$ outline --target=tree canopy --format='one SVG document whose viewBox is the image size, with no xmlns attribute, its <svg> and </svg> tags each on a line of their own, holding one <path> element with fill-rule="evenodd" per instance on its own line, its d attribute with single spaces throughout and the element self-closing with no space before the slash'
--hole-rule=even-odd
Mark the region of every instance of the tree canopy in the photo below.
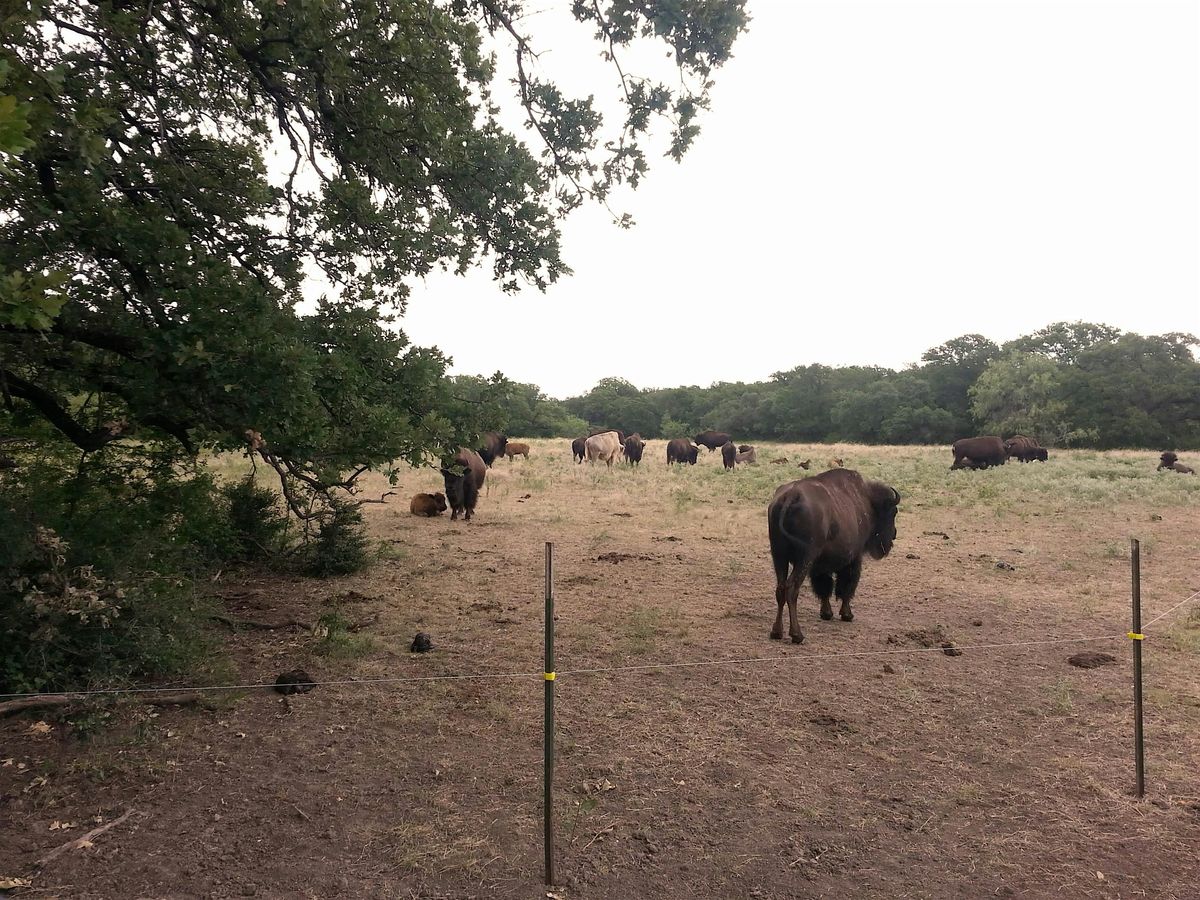
<svg viewBox="0 0 1200 900">
<path fill-rule="evenodd" d="M 127 437 L 183 449 L 248 447 L 273 466 L 291 490 L 350 484 L 355 471 L 399 457 L 415 461 L 467 439 L 487 423 L 486 407 L 456 401 L 441 353 L 412 346 L 396 326 L 412 276 L 487 264 L 503 290 L 545 286 L 569 271 L 560 253 L 559 220 L 585 200 L 609 203 L 615 186 L 639 184 L 655 147 L 678 159 L 694 140 L 713 80 L 747 21 L 742 1 L 656 0 L 572 3 L 574 18 L 591 26 L 622 103 L 622 119 L 607 123 L 592 97 L 570 97 L 539 69 L 537 38 L 525 4 L 516 0 L 95 0 L 11 0 L 0 5 L 0 371 L 9 426 L 42 420 L 87 454 Z M 670 84 L 627 71 L 622 57 L 635 43 L 664 43 L 679 74 Z M 302 285 L 315 272 L 332 286 L 315 310 L 303 302 Z M 528 143 L 503 125 L 505 102 L 526 120 Z M 501 60 L 515 72 L 511 85 L 496 85 Z"/>
</svg>

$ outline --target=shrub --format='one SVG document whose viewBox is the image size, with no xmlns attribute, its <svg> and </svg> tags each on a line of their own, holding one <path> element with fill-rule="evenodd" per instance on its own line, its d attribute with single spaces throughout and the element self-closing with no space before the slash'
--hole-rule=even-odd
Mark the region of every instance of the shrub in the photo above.
<svg viewBox="0 0 1200 900">
<path fill-rule="evenodd" d="M 270 558 L 282 548 L 289 520 L 279 511 L 275 492 L 256 483 L 252 474 L 244 478 L 221 489 L 228 502 L 228 518 L 230 533 L 232 558 L 239 560 L 258 560 Z"/>
<path fill-rule="evenodd" d="M 363 568 L 368 563 L 368 543 L 362 526 L 363 518 L 357 504 L 334 498 L 330 503 L 328 514 L 322 518 L 315 537 L 311 539 L 306 551 L 305 572 L 316 577 L 326 577 L 353 573 Z"/>
</svg>

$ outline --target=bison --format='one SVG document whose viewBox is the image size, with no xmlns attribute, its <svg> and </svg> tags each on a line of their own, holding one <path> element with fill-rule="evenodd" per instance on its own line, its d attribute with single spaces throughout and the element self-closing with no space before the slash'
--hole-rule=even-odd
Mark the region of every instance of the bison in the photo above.
<svg viewBox="0 0 1200 900">
<path fill-rule="evenodd" d="M 787 457 L 783 457 L 770 460 L 771 464 L 780 465 L 787 464 L 789 460 Z M 803 466 L 806 468 L 808 466 Z"/>
<path fill-rule="evenodd" d="M 587 437 L 580 437 L 572 440 L 572 450 L 573 458 L 576 463 L 582 463 L 586 456 L 586 445 Z"/>
<path fill-rule="evenodd" d="M 1021 435 L 1017 435 L 1003 442 L 1007 458 L 1016 457 L 1022 463 L 1033 461 L 1048 461 L 1048 452 L 1038 444 L 1036 440 Z"/>
<path fill-rule="evenodd" d="M 840 468 L 844 467 L 844 460 L 841 458 L 831 458 L 828 462 L 828 469 Z"/>
<path fill-rule="evenodd" d="M 732 441 L 732 436 L 726 433 L 714 431 L 705 431 L 695 436 L 694 440 L 695 444 L 705 446 L 711 452 L 721 447 L 726 443 Z"/>
<path fill-rule="evenodd" d="M 466 521 L 470 520 L 477 503 L 479 490 L 483 486 L 486 476 L 486 467 L 482 458 L 474 451 L 464 448 L 454 455 L 450 467 L 441 467 L 444 480 L 446 496 L 452 511 L 451 520 L 456 520 L 461 513 Z"/>
<path fill-rule="evenodd" d="M 736 456 L 736 463 L 756 463 L 756 451 L 754 447 L 749 445 L 743 445 L 739 450 Z"/>
<path fill-rule="evenodd" d="M 1182 463 L 1177 461 L 1168 468 L 1178 473 L 1185 474 L 1195 474 L 1194 469 Z"/>
<path fill-rule="evenodd" d="M 627 438 L 624 443 L 624 454 L 627 461 L 632 465 L 640 465 L 645 445 L 645 441 L 641 438 L 640 434 L 635 433 Z"/>
<path fill-rule="evenodd" d="M 722 458 L 725 470 L 729 470 L 734 469 L 736 464 L 737 450 L 736 446 L 730 441 L 721 446 Z"/>
<path fill-rule="evenodd" d="M 798 465 L 801 469 L 805 470 L 809 470 L 811 465 L 811 459 L 807 459 L 799 462 Z"/>
<path fill-rule="evenodd" d="M 776 578 L 777 615 L 769 637 L 781 639 L 784 604 L 789 610 L 789 633 L 793 643 L 803 643 L 804 637 L 797 620 L 797 596 L 805 577 L 809 577 L 812 590 L 821 602 L 821 619 L 832 619 L 830 596 L 835 593 L 840 602 L 840 616 L 845 622 L 854 620 L 851 605 L 860 577 L 864 552 L 876 560 L 889 555 L 896 536 L 895 522 L 900 495 L 893 487 L 877 482 L 864 480 L 857 471 L 839 468 L 812 477 L 786 483 L 777 489 L 768 507 L 769 542 Z"/>
<path fill-rule="evenodd" d="M 484 464 L 485 468 L 491 468 L 496 458 L 496 454 L 494 454 L 490 448 L 486 446 L 482 446 L 475 451 Z"/>
<path fill-rule="evenodd" d="M 597 460 L 603 460 L 610 469 L 614 462 L 618 461 L 622 452 L 622 445 L 616 431 L 609 431 L 587 437 L 585 448 L 588 461 L 593 463 Z"/>
<path fill-rule="evenodd" d="M 482 434 L 483 447 L 487 449 L 493 460 L 498 457 L 504 455 L 507 445 L 508 440 L 507 436 L 501 433 L 493 431 L 489 431 Z"/>
<path fill-rule="evenodd" d="M 1163 451 L 1160 458 L 1160 463 L 1156 470 L 1161 470 L 1164 468 L 1173 468 L 1178 459 L 1177 454 L 1170 451 Z"/>
<path fill-rule="evenodd" d="M 419 493 L 413 496 L 410 502 L 410 512 L 414 515 L 428 517 L 439 515 L 447 509 L 446 496 L 439 492 L 434 494 L 424 493 Z"/>
<path fill-rule="evenodd" d="M 698 458 L 698 447 L 685 438 L 677 438 L 668 442 L 666 450 L 668 466 L 675 463 L 686 463 L 690 465 L 695 465 Z"/>
<path fill-rule="evenodd" d="M 985 468 L 995 465 L 1003 465 L 1008 458 L 1004 443 L 998 436 L 982 436 L 978 437 L 960 439 L 952 445 L 954 460 L 951 470 L 969 467 L 963 460 L 968 459 L 974 464 L 970 468 Z"/>
<path fill-rule="evenodd" d="M 530 448 L 527 443 L 509 442 L 504 452 L 510 463 L 518 455 L 523 456 L 527 460 L 529 456 Z"/>
<path fill-rule="evenodd" d="M 618 440 L 623 446 L 628 436 L 621 429 L 606 429 L 598 429 L 590 431 L 588 436 L 590 437 L 606 433 L 611 431 L 616 433 L 618 437 Z"/>
</svg>

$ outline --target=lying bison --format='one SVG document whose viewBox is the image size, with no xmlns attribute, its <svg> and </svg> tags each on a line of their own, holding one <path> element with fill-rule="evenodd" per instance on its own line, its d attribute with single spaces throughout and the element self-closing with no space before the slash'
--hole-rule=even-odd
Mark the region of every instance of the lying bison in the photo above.
<svg viewBox="0 0 1200 900">
<path fill-rule="evenodd" d="M 456 520 L 461 513 L 466 521 L 470 520 L 477 504 L 478 494 L 484 483 L 486 476 L 486 464 L 477 452 L 464 448 L 459 450 L 453 458 L 450 465 L 440 468 L 444 481 L 446 497 L 452 510 L 451 520 Z"/>
<path fill-rule="evenodd" d="M 734 469 L 736 464 L 737 452 L 736 446 L 730 441 L 721 446 L 722 457 L 724 468 L 728 470 Z"/>
<path fill-rule="evenodd" d="M 710 452 L 719 448 L 732 440 L 732 436 L 726 433 L 709 430 L 701 433 L 695 436 L 694 440 L 695 444 L 707 447 Z"/>
<path fill-rule="evenodd" d="M 419 516 L 430 517 L 439 515 L 447 509 L 446 496 L 439 492 L 434 494 L 424 493 L 419 493 L 413 496 L 410 502 L 410 513 Z"/>
<path fill-rule="evenodd" d="M 640 434 L 635 433 L 627 438 L 624 442 L 624 456 L 631 466 L 640 464 L 645 446 L 645 441 L 641 438 Z"/>
<path fill-rule="evenodd" d="M 1178 461 L 1167 467 L 1171 470 L 1183 474 L 1195 474 L 1194 469 Z"/>
<path fill-rule="evenodd" d="M 677 438 L 668 442 L 666 450 L 668 466 L 675 463 L 684 463 L 695 465 L 698 458 L 698 447 L 684 438 Z"/>
<path fill-rule="evenodd" d="M 586 437 L 580 437 L 572 440 L 572 449 L 573 457 L 576 463 L 582 463 L 586 456 Z"/>
<path fill-rule="evenodd" d="M 895 521 L 900 495 L 892 486 L 865 480 L 857 471 L 837 467 L 816 476 L 786 483 L 778 488 L 768 507 L 769 541 L 776 578 L 777 615 L 769 637 L 781 639 L 784 604 L 789 609 L 789 633 L 793 644 L 805 640 L 797 619 L 797 597 L 804 578 L 809 577 L 813 592 L 821 601 L 821 619 L 832 619 L 830 596 L 835 593 L 840 602 L 840 616 L 845 622 L 854 620 L 851 605 L 860 577 L 864 552 L 877 560 L 889 555 L 896 536 Z"/>
<path fill-rule="evenodd" d="M 753 446 L 747 445 L 742 445 L 739 449 L 736 458 L 736 462 L 740 464 L 745 463 L 751 464 L 756 462 L 756 450 Z"/>
<path fill-rule="evenodd" d="M 1161 455 L 1159 464 L 1156 470 L 1161 470 L 1164 468 L 1173 468 L 1178 459 L 1177 454 L 1170 451 L 1164 451 Z"/>
<path fill-rule="evenodd" d="M 1005 464 L 1008 455 L 1003 441 L 998 436 L 982 436 L 978 437 L 960 439 L 952 445 L 954 460 L 950 470 L 966 468 L 986 468 Z M 970 460 L 969 464 L 963 460 Z"/>
</svg>

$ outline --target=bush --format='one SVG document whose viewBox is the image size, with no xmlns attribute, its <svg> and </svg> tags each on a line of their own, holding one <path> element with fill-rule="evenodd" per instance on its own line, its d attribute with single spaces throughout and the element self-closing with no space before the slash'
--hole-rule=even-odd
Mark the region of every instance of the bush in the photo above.
<svg viewBox="0 0 1200 900">
<path fill-rule="evenodd" d="M 256 483 L 253 475 L 248 475 L 239 481 L 224 487 L 222 491 L 229 504 L 228 511 L 232 558 L 245 561 L 268 559 L 283 548 L 289 520 L 280 513 L 277 503 L 278 498 L 275 492 Z"/>
<path fill-rule="evenodd" d="M 362 526 L 363 518 L 358 506 L 348 501 L 335 499 L 330 502 L 329 512 L 321 521 L 316 536 L 311 540 L 306 552 L 305 573 L 317 577 L 325 577 L 349 574 L 362 569 L 368 562 L 368 543 Z"/>
</svg>

